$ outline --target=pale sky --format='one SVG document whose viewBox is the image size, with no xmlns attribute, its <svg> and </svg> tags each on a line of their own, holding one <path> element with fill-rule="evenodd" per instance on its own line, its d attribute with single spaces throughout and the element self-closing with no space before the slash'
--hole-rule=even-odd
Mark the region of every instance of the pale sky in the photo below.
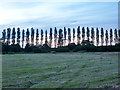
<svg viewBox="0 0 120 90">
<path fill-rule="evenodd" d="M 118 28 L 118 2 L 80 2 L 76 1 L 76 2 L 71 1 L 67 2 L 61 1 L 57 2 L 53 1 L 52 2 L 36 0 L 30 0 L 30 2 L 28 2 L 24 0 L 13 0 L 8 2 L 8 0 L 1 0 L 0 5 L 0 38 L 1 36 L 2 30 L 7 28 L 10 27 L 10 28 L 17 27 L 15 28 L 20 27 L 21 29 L 25 28 L 24 29 L 33 27 L 33 28 L 43 29 L 45 30 L 51 28 L 49 27 L 55 28 L 53 27 L 61 28 L 65 27 L 69 27 L 74 28 L 72 27 L 82 26 L 87 27 L 85 26 L 92 27 L 96 27 L 100 28 L 102 27 L 109 30 L 111 28 Z"/>
</svg>

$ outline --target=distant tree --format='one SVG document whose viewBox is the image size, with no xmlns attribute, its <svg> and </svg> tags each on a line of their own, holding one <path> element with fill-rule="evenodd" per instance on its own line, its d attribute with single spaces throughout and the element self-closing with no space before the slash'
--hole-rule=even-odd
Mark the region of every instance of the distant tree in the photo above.
<svg viewBox="0 0 120 90">
<path fill-rule="evenodd" d="M 21 45 L 20 44 L 20 28 L 18 26 L 17 31 L 17 44 Z"/>
<path fill-rule="evenodd" d="M 108 43 L 108 31 L 106 29 L 106 33 L 105 35 L 106 37 L 105 36 L 106 45 L 107 47 Z"/>
<path fill-rule="evenodd" d="M 26 36 L 26 41 L 28 45 L 29 43 L 29 37 L 30 33 L 28 27 L 27 29 Z"/>
<path fill-rule="evenodd" d="M 12 40 L 13 46 L 15 43 L 15 37 L 16 31 L 15 33 L 15 28 L 13 28 L 12 33 Z"/>
<path fill-rule="evenodd" d="M 115 44 L 117 44 L 118 40 L 118 36 L 117 29 L 115 29 L 114 32 L 114 36 Z"/>
<path fill-rule="evenodd" d="M 10 51 L 13 52 L 20 52 L 21 50 L 21 48 L 19 44 L 14 44 L 10 45 Z"/>
<path fill-rule="evenodd" d="M 118 31 L 118 35 L 119 39 L 118 40 L 119 42 L 118 43 L 120 44 L 120 28 Z"/>
<path fill-rule="evenodd" d="M 30 45 L 28 44 L 26 44 L 25 48 L 25 52 L 32 52 L 32 49 Z"/>
<path fill-rule="evenodd" d="M 63 46 L 63 30 L 61 28 L 61 46 Z"/>
<path fill-rule="evenodd" d="M 80 26 L 78 26 L 77 31 L 77 43 L 80 44 L 80 38 L 81 40 L 80 36 L 80 32 L 81 34 L 80 30 Z"/>
<path fill-rule="evenodd" d="M 113 39 L 113 32 L 111 28 L 110 30 L 110 45 L 112 45 Z"/>
<path fill-rule="evenodd" d="M 72 43 L 71 42 L 71 30 L 72 29 L 68 28 L 68 44 Z"/>
<path fill-rule="evenodd" d="M 22 33 L 22 47 L 23 49 L 25 38 L 24 40 L 25 36 L 25 30 L 23 28 Z"/>
<path fill-rule="evenodd" d="M 52 44 L 52 28 L 50 28 L 50 36 L 49 37 L 50 41 L 50 45 L 49 45 L 51 48 Z"/>
<path fill-rule="evenodd" d="M 41 28 L 41 45 L 43 45 L 43 30 Z"/>
<path fill-rule="evenodd" d="M 68 44 L 68 46 L 69 50 L 73 50 L 76 46 L 75 43 L 72 43 Z"/>
<path fill-rule="evenodd" d="M 10 41 L 11 29 L 10 28 L 7 28 L 7 45 L 11 44 L 10 43 Z"/>
<path fill-rule="evenodd" d="M 54 33 L 54 41 L 55 47 L 56 49 L 57 39 L 57 28 L 55 26 Z"/>
<path fill-rule="evenodd" d="M 36 33 L 36 45 L 38 45 L 39 41 L 39 32 L 37 28 Z"/>
<path fill-rule="evenodd" d="M 101 44 L 103 47 L 104 39 L 104 31 L 102 27 L 101 29 Z"/>
<path fill-rule="evenodd" d="M 91 36 L 92 42 L 94 45 L 95 35 L 94 28 L 92 28 L 91 31 Z"/>
<path fill-rule="evenodd" d="M 88 27 L 87 28 L 87 39 L 89 42 L 90 32 L 90 31 Z"/>
<path fill-rule="evenodd" d="M 59 34 L 58 45 L 61 46 L 63 45 L 63 38 L 62 29 L 59 29 Z"/>
<path fill-rule="evenodd" d="M 47 37 L 47 29 L 45 32 L 45 44 L 48 44 Z"/>
<path fill-rule="evenodd" d="M 6 37 L 6 30 L 4 29 L 2 33 L 2 37 L 3 43 L 5 43 Z"/>
<path fill-rule="evenodd" d="M 99 31 L 97 27 L 96 32 L 96 43 L 98 47 L 99 44 Z"/>
<path fill-rule="evenodd" d="M 34 45 L 34 30 L 35 29 L 31 28 L 31 44 Z"/>
<path fill-rule="evenodd" d="M 65 26 L 64 29 L 64 39 L 65 43 L 64 41 L 64 47 L 66 44 L 66 39 L 67 35 L 66 37 L 67 33 Z"/>
<path fill-rule="evenodd" d="M 75 44 L 75 28 L 73 28 L 73 41 Z"/>
<path fill-rule="evenodd" d="M 85 28 L 83 26 L 82 31 L 82 41 L 86 40 L 85 39 Z"/>
<path fill-rule="evenodd" d="M 81 45 L 85 47 L 84 45 L 91 46 L 92 45 L 93 46 L 91 41 L 85 40 L 84 39 L 81 43 Z"/>
<path fill-rule="evenodd" d="M 4 43 L 2 43 L 2 53 L 6 53 L 7 54 L 9 52 L 10 48 L 10 46 Z"/>
</svg>

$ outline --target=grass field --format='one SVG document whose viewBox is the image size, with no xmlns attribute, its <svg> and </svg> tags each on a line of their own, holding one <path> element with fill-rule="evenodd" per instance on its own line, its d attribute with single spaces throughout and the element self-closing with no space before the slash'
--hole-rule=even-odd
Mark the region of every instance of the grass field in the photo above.
<svg viewBox="0 0 120 90">
<path fill-rule="evenodd" d="M 103 87 L 112 86 L 119 84 L 118 81 L 118 53 L 116 52 L 81 52 L 77 53 L 61 53 L 53 54 L 49 53 L 45 54 L 15 54 L 3 55 L 3 87 L 7 87 L 26 88 L 72 88 L 99 88 Z"/>
</svg>

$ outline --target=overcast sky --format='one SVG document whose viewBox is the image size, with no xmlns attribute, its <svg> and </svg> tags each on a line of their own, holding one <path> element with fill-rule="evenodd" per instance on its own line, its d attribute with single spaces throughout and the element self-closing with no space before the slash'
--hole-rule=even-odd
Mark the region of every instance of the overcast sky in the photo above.
<svg viewBox="0 0 120 90">
<path fill-rule="evenodd" d="M 21 29 L 26 28 L 31 28 L 31 27 L 35 28 L 44 29 L 49 29 L 51 26 L 52 28 L 56 26 L 58 28 L 69 27 L 73 28 L 71 27 L 83 26 L 95 27 L 103 27 L 104 29 L 117 28 L 118 28 L 118 3 L 116 2 L 43 2 L 37 1 L 39 2 L 34 2 L 34 0 L 30 0 L 33 2 L 24 2 L 23 0 L 19 2 L 17 0 L 13 0 L 15 1 L 9 2 L 6 1 L 0 2 L 0 36 L 3 29 L 5 29 L 9 27 L 11 28 L 14 27 L 20 27 Z"/>
</svg>

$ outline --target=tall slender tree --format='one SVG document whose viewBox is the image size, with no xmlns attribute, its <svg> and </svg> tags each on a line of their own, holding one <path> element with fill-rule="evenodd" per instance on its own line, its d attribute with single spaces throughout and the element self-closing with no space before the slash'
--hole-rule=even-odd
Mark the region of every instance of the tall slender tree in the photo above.
<svg viewBox="0 0 120 90">
<path fill-rule="evenodd" d="M 41 28 L 41 45 L 43 45 L 43 30 Z"/>
<path fill-rule="evenodd" d="M 120 45 L 120 28 L 118 31 L 118 42 Z"/>
<path fill-rule="evenodd" d="M 96 43 L 98 47 L 99 44 L 99 31 L 97 27 L 96 32 Z"/>
<path fill-rule="evenodd" d="M 72 29 L 68 28 L 68 44 L 72 43 L 71 42 L 71 30 Z"/>
<path fill-rule="evenodd" d="M 91 37 L 93 45 L 94 45 L 95 35 L 94 28 L 92 28 L 91 31 Z"/>
<path fill-rule="evenodd" d="M 63 46 L 63 30 L 61 28 L 61 46 Z"/>
<path fill-rule="evenodd" d="M 27 27 L 26 36 L 26 42 L 28 45 L 29 43 L 30 45 L 29 38 L 30 33 L 28 28 Z"/>
<path fill-rule="evenodd" d="M 103 47 L 104 39 L 104 31 L 102 27 L 101 29 L 101 44 Z"/>
<path fill-rule="evenodd" d="M 17 31 L 17 44 L 21 45 L 20 44 L 20 28 L 18 26 Z"/>
<path fill-rule="evenodd" d="M 56 49 L 57 44 L 56 46 L 57 42 L 57 28 L 55 26 L 54 33 L 54 45 Z"/>
<path fill-rule="evenodd" d="M 66 41 L 67 33 L 65 26 L 64 28 L 64 47 L 66 45 Z"/>
<path fill-rule="evenodd" d="M 118 36 L 117 29 L 115 29 L 114 32 L 114 36 L 115 44 L 119 43 L 118 42 Z"/>
<path fill-rule="evenodd" d="M 110 30 L 110 45 L 112 45 L 113 39 L 113 32 L 111 28 Z"/>
<path fill-rule="evenodd" d="M 15 37 L 16 31 L 15 33 L 15 28 L 13 28 L 12 33 L 12 40 L 13 46 L 15 43 Z"/>
<path fill-rule="evenodd" d="M 49 35 L 50 42 L 49 44 L 51 45 L 49 45 L 51 48 L 52 44 L 52 28 L 50 28 L 50 37 Z"/>
<path fill-rule="evenodd" d="M 5 43 L 6 37 L 6 30 L 4 29 L 2 33 L 2 37 L 3 43 Z"/>
<path fill-rule="evenodd" d="M 73 43 L 75 43 L 75 28 L 73 28 Z"/>
<path fill-rule="evenodd" d="M 11 32 L 11 28 L 7 28 L 7 45 L 11 44 L 10 43 L 10 38 Z"/>
<path fill-rule="evenodd" d="M 80 44 L 81 37 L 80 36 L 80 32 L 81 34 L 80 30 L 80 26 L 78 26 L 77 31 L 77 44 Z"/>
<path fill-rule="evenodd" d="M 106 29 L 106 33 L 105 35 L 106 37 L 105 36 L 106 45 L 107 47 L 108 43 L 108 31 Z"/>
<path fill-rule="evenodd" d="M 35 29 L 31 28 L 31 44 L 34 45 L 34 30 Z"/>
<path fill-rule="evenodd" d="M 61 46 L 63 45 L 63 36 L 62 31 L 63 33 L 62 29 L 59 29 L 59 34 L 58 45 Z"/>
<path fill-rule="evenodd" d="M 36 33 L 36 45 L 40 44 L 39 43 L 39 30 L 37 28 Z"/>
<path fill-rule="evenodd" d="M 22 33 L 22 47 L 23 49 L 25 38 L 24 40 L 25 36 L 25 30 L 23 28 Z"/>
<path fill-rule="evenodd" d="M 89 40 L 90 36 L 90 31 L 88 27 L 87 28 L 87 39 L 89 42 L 90 38 Z"/>
<path fill-rule="evenodd" d="M 45 32 L 45 44 L 48 44 L 47 37 L 47 29 Z"/>
<path fill-rule="evenodd" d="M 85 28 L 83 26 L 82 31 L 82 41 L 86 40 L 85 39 Z"/>
</svg>

